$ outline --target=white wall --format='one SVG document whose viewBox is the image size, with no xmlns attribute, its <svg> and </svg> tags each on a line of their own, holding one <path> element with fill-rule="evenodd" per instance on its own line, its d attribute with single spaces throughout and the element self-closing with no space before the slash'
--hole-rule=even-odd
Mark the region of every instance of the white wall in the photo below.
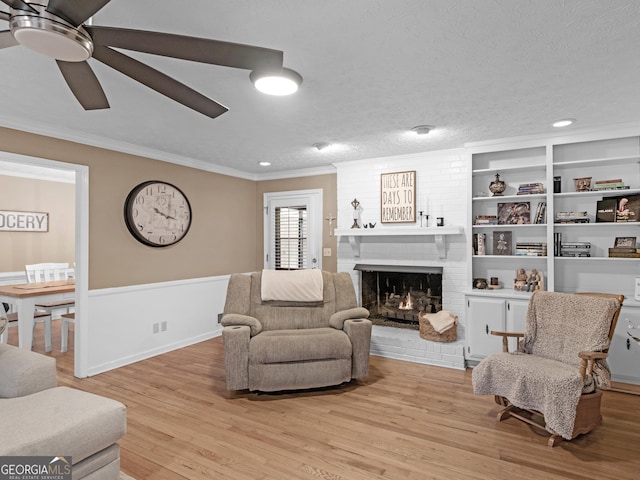
<svg viewBox="0 0 640 480">
<path fill-rule="evenodd" d="M 218 315 L 223 311 L 229 275 L 221 276 L 89 291 L 88 314 L 89 321 L 77 317 L 76 322 L 85 321 L 84 327 L 87 332 L 88 350 L 87 375 L 93 375 L 221 335 L 222 329 L 218 322 Z M 167 330 L 153 334 L 153 323 L 167 322 Z"/>
<path fill-rule="evenodd" d="M 401 333 L 385 326 L 375 330 L 372 340 L 372 353 L 423 363 L 464 368 L 463 354 L 465 333 L 464 309 L 464 291 L 468 288 L 466 284 L 466 227 L 465 234 L 446 236 L 446 259 L 438 258 L 434 237 L 417 236 L 362 237 L 359 258 L 355 257 L 347 238 L 341 238 L 338 244 L 338 270 L 352 273 L 355 287 L 359 290 L 359 275 L 352 270 L 356 263 L 412 265 L 431 265 L 443 267 L 443 309 L 450 311 L 459 317 L 458 342 L 447 344 L 439 344 L 420 339 L 417 331 Z M 419 217 L 415 224 L 380 224 L 380 173 L 416 170 L 416 210 L 430 214 L 429 226 L 435 226 L 436 217 L 444 217 L 445 225 L 465 226 L 467 217 L 467 182 L 469 173 L 462 148 L 428 153 L 370 159 L 361 161 L 336 164 L 337 180 L 338 229 L 350 229 L 353 222 L 353 208 L 350 202 L 356 197 L 360 203 L 362 222 L 376 223 L 375 231 L 383 234 L 385 230 L 401 227 L 411 227 L 420 228 Z"/>
</svg>

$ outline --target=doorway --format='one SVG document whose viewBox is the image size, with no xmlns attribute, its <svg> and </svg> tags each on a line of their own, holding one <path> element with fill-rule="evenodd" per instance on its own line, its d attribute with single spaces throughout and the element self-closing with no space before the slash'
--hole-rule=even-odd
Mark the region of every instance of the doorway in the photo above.
<svg viewBox="0 0 640 480">
<path fill-rule="evenodd" d="M 5 152 L 0 152 L 0 161 L 6 162 L 7 168 L 12 164 L 24 171 L 30 169 L 34 172 L 46 172 L 71 175 L 75 176 L 75 253 L 74 257 L 75 267 L 75 311 L 77 319 L 88 319 L 88 231 L 89 201 L 88 166 L 67 163 Z M 74 376 L 79 377 L 87 377 L 88 353 L 86 349 L 88 342 L 88 329 L 81 320 L 75 323 L 74 330 Z"/>
<path fill-rule="evenodd" d="M 322 243 L 322 189 L 264 193 L 263 204 L 265 216 L 264 229 L 264 268 L 274 270 L 322 269 L 322 257 L 320 250 Z"/>
</svg>

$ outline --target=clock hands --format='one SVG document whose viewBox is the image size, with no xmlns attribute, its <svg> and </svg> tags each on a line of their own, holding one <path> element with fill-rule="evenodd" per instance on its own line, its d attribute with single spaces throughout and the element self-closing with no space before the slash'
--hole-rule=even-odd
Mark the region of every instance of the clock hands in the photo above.
<svg viewBox="0 0 640 480">
<path fill-rule="evenodd" d="M 155 207 L 153 207 L 154 211 L 159 214 L 168 219 L 171 219 L 176 220 L 176 218 L 166 214 L 161 211 Z"/>
</svg>

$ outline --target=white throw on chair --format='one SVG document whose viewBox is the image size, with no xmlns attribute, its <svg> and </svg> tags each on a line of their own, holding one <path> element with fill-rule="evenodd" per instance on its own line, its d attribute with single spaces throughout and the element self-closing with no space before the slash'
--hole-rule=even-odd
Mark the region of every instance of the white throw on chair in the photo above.
<svg viewBox="0 0 640 480">
<path fill-rule="evenodd" d="M 41 263 L 39 264 L 25 265 L 25 271 L 27 278 L 27 283 L 38 283 L 43 282 L 67 280 L 72 276 L 73 270 L 69 268 L 69 263 Z M 62 309 L 69 313 L 70 309 L 76 305 L 73 297 L 61 300 L 36 304 L 36 312 L 34 316 L 34 329 L 36 321 L 44 323 L 45 351 L 48 352 L 52 350 L 52 333 L 51 324 L 53 311 Z"/>
</svg>

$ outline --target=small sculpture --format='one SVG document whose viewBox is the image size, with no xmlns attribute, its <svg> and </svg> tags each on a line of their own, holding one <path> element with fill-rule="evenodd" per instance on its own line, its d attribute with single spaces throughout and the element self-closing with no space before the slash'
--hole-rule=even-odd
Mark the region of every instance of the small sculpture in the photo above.
<svg viewBox="0 0 640 480">
<path fill-rule="evenodd" d="M 516 277 L 514 280 L 514 290 L 519 291 L 523 291 L 527 285 L 527 281 L 528 277 L 524 268 L 520 268 L 517 272 Z"/>
<path fill-rule="evenodd" d="M 492 192 L 493 196 L 503 196 L 503 192 L 505 191 L 506 187 L 506 186 L 505 182 L 500 180 L 500 176 L 499 173 L 496 173 L 495 178 L 495 180 L 491 182 L 489 186 L 489 190 Z"/>
<path fill-rule="evenodd" d="M 373 229 L 376 226 L 377 222 L 373 223 L 370 222 L 369 225 L 369 227 Z M 366 229 L 366 224 L 365 227 Z"/>
</svg>

